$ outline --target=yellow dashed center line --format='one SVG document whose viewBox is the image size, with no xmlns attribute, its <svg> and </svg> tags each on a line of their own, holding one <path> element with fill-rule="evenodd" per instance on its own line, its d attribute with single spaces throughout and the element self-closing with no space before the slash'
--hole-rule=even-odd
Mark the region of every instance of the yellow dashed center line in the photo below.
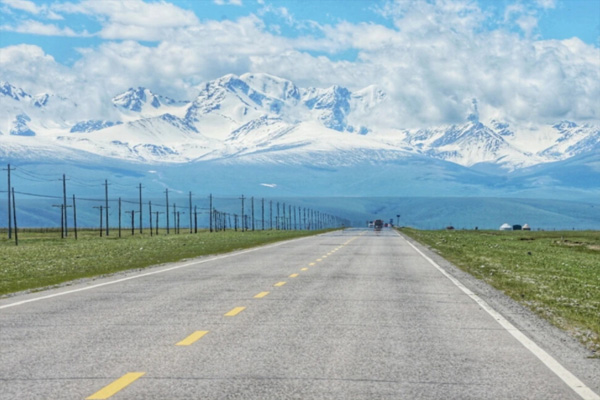
<svg viewBox="0 0 600 400">
<path fill-rule="evenodd" d="M 306 271 L 309 269 L 305 267 L 300 269 L 302 270 L 300 271 Z"/>
<path fill-rule="evenodd" d="M 323 260 L 320 258 L 315 261 L 320 262 Z"/>
<path fill-rule="evenodd" d="M 266 291 L 262 291 L 264 292 L 261 292 L 254 296 L 254 298 L 262 298 L 268 295 L 271 292 Z"/>
<path fill-rule="evenodd" d="M 276 287 L 280 287 L 286 284 L 286 282 L 281 281 L 283 282 L 279 282 L 273 285 Z"/>
<path fill-rule="evenodd" d="M 288 277 L 292 278 L 295 278 L 299 276 L 299 274 L 297 273 L 293 273 L 295 274 L 292 274 Z"/>
<path fill-rule="evenodd" d="M 109 398 L 126 387 L 145 374 L 145 372 L 132 372 L 126 374 L 102 389 L 90 396 L 85 399 L 87 400 L 107 399 Z"/>
<path fill-rule="evenodd" d="M 178 346 L 188 346 L 192 344 L 201 338 L 209 332 L 210 331 L 196 331 L 183 340 L 175 344 Z"/>
<path fill-rule="evenodd" d="M 230 311 L 229 312 L 224 315 L 226 316 L 235 316 L 244 310 L 247 307 L 236 307 Z"/>
<path fill-rule="evenodd" d="M 311 262 L 310 264 L 309 262 L 309 266 L 313 266 L 316 265 L 315 262 Z"/>
</svg>

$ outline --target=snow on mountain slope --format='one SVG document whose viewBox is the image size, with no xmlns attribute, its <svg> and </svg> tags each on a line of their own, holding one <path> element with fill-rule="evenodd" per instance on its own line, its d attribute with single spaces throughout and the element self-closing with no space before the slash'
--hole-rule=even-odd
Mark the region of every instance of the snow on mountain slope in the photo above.
<svg viewBox="0 0 600 400">
<path fill-rule="evenodd" d="M 149 89 L 139 87 L 135 89 L 131 88 L 121 94 L 116 96 L 112 99 L 112 103 L 123 115 L 124 121 L 155 117 L 167 113 L 180 117 L 184 117 L 189 101 L 179 101 L 163 96 L 155 94 Z"/>
<path fill-rule="evenodd" d="M 187 162 L 215 151 L 219 144 L 201 134 L 185 120 L 170 114 L 164 114 L 156 117 L 142 119 L 112 126 L 86 134 L 74 133 L 64 134 L 57 137 L 57 141 L 65 146 L 78 148 L 91 153 L 132 161 L 155 162 Z"/>
<path fill-rule="evenodd" d="M 51 130 L 58 129 L 65 129 L 73 124 L 73 117 L 77 115 L 78 108 L 77 104 L 70 100 L 56 95 L 45 93 L 33 96 L 18 88 L 6 82 L 0 82 L 0 134 L 5 134 L 21 136 L 31 136 Z"/>
<path fill-rule="evenodd" d="M 59 151 L 81 151 L 86 153 L 138 162 L 161 163 L 185 163 L 191 160 L 234 159 L 257 162 L 298 163 L 344 165 L 375 160 L 394 160 L 410 154 L 442 160 L 469 167 L 485 164 L 498 166 L 504 170 L 512 170 L 598 151 L 600 140 L 600 128 L 566 121 L 550 126 L 514 126 L 501 120 L 480 121 L 475 100 L 473 113 L 461 124 L 412 130 L 381 124 L 378 117 L 394 111 L 387 109 L 386 94 L 380 87 L 372 86 L 354 92 L 336 85 L 326 88 L 299 88 L 291 81 L 267 74 L 249 73 L 239 76 L 230 74 L 201 85 L 197 96 L 192 102 L 172 100 L 144 88 L 130 89 L 112 98 L 113 113 L 86 120 L 79 117 L 78 105 L 63 97 L 51 94 L 32 95 L 5 82 L 0 83 L 0 135 L 16 137 L 23 142 L 20 148 L 11 140 L 12 150 L 22 152 L 31 144 L 31 136 L 46 146 L 56 146 Z M 1 139 L 0 148 L 9 148 L 8 143 Z"/>
</svg>

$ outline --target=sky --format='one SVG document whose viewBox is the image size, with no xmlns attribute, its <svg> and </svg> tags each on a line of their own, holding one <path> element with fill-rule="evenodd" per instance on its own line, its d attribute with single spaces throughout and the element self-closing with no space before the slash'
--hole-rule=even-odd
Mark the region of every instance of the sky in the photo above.
<svg viewBox="0 0 600 400">
<path fill-rule="evenodd" d="M 111 107 L 110 99 L 129 88 L 141 86 L 176 99 L 193 100 L 201 83 L 232 73 L 263 72 L 291 80 L 300 87 L 329 87 L 336 84 L 355 91 L 373 84 L 386 92 L 390 112 L 376 117 L 381 124 L 407 129 L 463 122 L 476 106 L 481 119 L 496 119 L 515 124 L 550 124 L 566 119 L 583 123 L 600 122 L 600 0 L 168 0 L 161 1 L 113 0 L 0 0 L 0 78 L 33 94 L 47 92 L 74 99 L 91 118 L 99 118 Z"/>
</svg>

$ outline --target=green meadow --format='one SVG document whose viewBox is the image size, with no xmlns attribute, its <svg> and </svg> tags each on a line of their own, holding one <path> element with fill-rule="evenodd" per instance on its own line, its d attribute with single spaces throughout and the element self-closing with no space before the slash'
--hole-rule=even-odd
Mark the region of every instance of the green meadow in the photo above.
<svg viewBox="0 0 600 400">
<path fill-rule="evenodd" d="M 600 357 L 600 231 L 559 231 L 555 232 L 535 231 L 422 231 L 411 229 L 402 229 L 403 233 L 428 246 L 455 265 L 506 294 L 557 326 L 571 333 Z"/>
<path fill-rule="evenodd" d="M 131 235 L 126 233 L 120 238 L 116 235 L 100 237 L 98 231 L 79 231 L 77 241 L 71 235 L 66 239 L 60 239 L 60 231 L 45 231 L 25 230 L 18 233 L 19 243 L 16 247 L 14 240 L 8 241 L 6 231 L 0 241 L 0 296 L 19 291 L 34 290 L 59 284 L 76 279 L 103 275 L 130 269 L 134 269 L 206 255 L 223 253 L 289 239 L 318 234 L 323 231 L 285 231 L 281 230 L 236 232 L 232 230 L 211 233 L 204 231 L 197 234 L 184 233 L 167 235 L 165 231 L 159 231 L 159 235 L 152 236 L 148 233 Z"/>
</svg>

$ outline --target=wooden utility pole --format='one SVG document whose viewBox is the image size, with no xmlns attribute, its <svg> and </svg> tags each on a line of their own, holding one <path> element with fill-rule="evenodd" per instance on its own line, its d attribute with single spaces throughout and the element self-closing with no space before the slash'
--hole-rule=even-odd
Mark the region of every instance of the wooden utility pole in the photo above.
<svg viewBox="0 0 600 400">
<path fill-rule="evenodd" d="M 105 210 L 106 230 L 106 236 L 109 236 L 109 226 L 108 201 L 108 183 L 106 179 L 104 184 L 105 188 Z"/>
<path fill-rule="evenodd" d="M 174 203 L 173 208 L 173 220 L 175 232 L 175 234 L 179 233 L 177 231 L 177 218 L 176 203 Z"/>
<path fill-rule="evenodd" d="M 168 192 L 168 188 L 165 189 L 166 197 L 166 233 L 169 234 L 169 205 Z"/>
<path fill-rule="evenodd" d="M 143 224 L 142 219 L 143 221 L 142 208 L 142 185 L 140 182 L 139 187 L 139 226 L 140 234 L 144 233 L 143 232 Z"/>
<path fill-rule="evenodd" d="M 126 211 L 126 213 L 131 214 L 131 230 L 132 236 L 134 235 L 135 231 L 135 213 L 140 211 L 130 210 L 132 211 Z"/>
<path fill-rule="evenodd" d="M 213 197 L 211 193 L 209 196 L 209 231 L 212 232 L 213 232 Z"/>
<path fill-rule="evenodd" d="M 261 225 L 263 232 L 265 229 L 265 217 L 264 202 L 264 198 L 262 198 L 261 201 L 261 217 L 262 225 Z"/>
<path fill-rule="evenodd" d="M 190 234 L 193 233 L 192 222 L 192 193 L 190 190 L 189 195 L 189 232 Z"/>
<path fill-rule="evenodd" d="M 252 231 L 255 231 L 255 221 L 254 204 L 254 197 L 251 197 L 251 223 Z"/>
<path fill-rule="evenodd" d="M 64 231 L 64 237 L 68 236 L 67 217 L 66 209 L 67 205 L 66 188 L 66 178 L 64 173 L 62 177 L 63 187 L 63 206 L 64 208 L 63 213 L 64 223 L 63 221 Z"/>
<path fill-rule="evenodd" d="M 194 233 L 197 233 L 197 206 L 194 206 Z"/>
<path fill-rule="evenodd" d="M 8 164 L 6 169 L 2 169 L 7 171 L 8 173 L 8 188 L 7 192 L 8 196 L 8 239 L 12 239 L 12 211 L 13 207 L 11 205 L 11 173 L 10 175 L 11 170 L 15 170 L 15 168 L 11 168 L 10 164 Z"/>
<path fill-rule="evenodd" d="M 241 222 L 242 224 L 241 229 L 243 233 L 245 231 L 244 226 L 244 219 L 245 214 L 244 213 L 244 203 L 245 199 L 244 195 L 242 195 L 241 200 Z"/>
<path fill-rule="evenodd" d="M 73 197 L 73 210 L 74 228 L 74 233 L 76 241 L 78 238 L 77 227 L 77 223 L 76 204 L 76 199 L 74 194 Z"/>
<path fill-rule="evenodd" d="M 121 238 L 122 218 L 122 208 L 121 197 L 119 197 L 118 202 L 118 234 L 119 238 Z"/>
<path fill-rule="evenodd" d="M 18 246 L 18 230 L 16 212 L 15 194 L 14 187 L 12 189 L 12 213 L 14 225 L 15 243 L 16 246 Z"/>
<path fill-rule="evenodd" d="M 152 204 L 150 200 L 149 202 L 149 222 L 150 232 L 151 238 L 153 235 L 152 216 Z"/>
<path fill-rule="evenodd" d="M 157 235 L 159 234 L 159 214 L 164 214 L 164 212 L 155 211 L 156 216 L 155 231 L 156 236 Z"/>
</svg>

